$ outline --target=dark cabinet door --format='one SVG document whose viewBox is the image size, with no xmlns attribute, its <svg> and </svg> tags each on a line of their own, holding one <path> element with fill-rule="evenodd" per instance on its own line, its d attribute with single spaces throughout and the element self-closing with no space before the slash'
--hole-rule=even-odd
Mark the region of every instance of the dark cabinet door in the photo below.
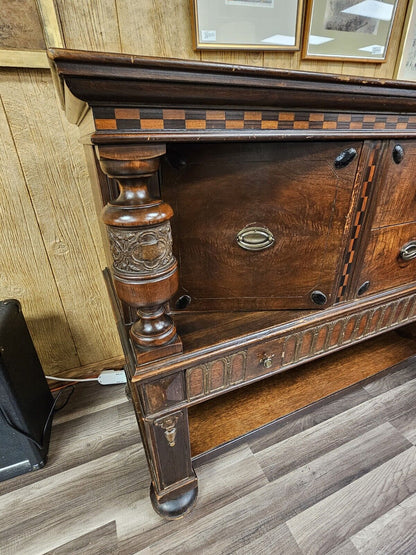
<svg viewBox="0 0 416 555">
<path fill-rule="evenodd" d="M 361 271 L 361 282 L 370 282 L 365 294 L 371 294 L 392 288 L 416 282 L 416 223 L 407 223 L 402 225 L 384 227 L 372 230 L 363 265 Z"/>
<path fill-rule="evenodd" d="M 174 247 L 179 262 L 180 286 L 174 301 L 184 295 L 178 306 L 186 306 L 186 300 L 191 301 L 187 310 L 244 310 L 325 307 L 332 303 L 338 269 L 344 246 L 346 224 L 360 151 L 362 143 L 326 142 L 286 143 L 177 145 L 170 150 L 162 170 L 161 195 L 174 209 L 173 227 Z M 316 290 L 323 292 L 325 303 L 317 306 L 311 299 L 311 293 Z M 344 164 L 339 164 L 339 155 L 347 151 Z"/>
<path fill-rule="evenodd" d="M 369 285 L 365 294 L 368 295 L 392 288 L 402 286 L 416 281 L 416 141 L 408 140 L 401 141 L 388 141 L 385 146 L 382 165 L 382 171 L 378 174 L 376 183 L 377 193 L 374 199 L 376 203 L 374 218 L 364 259 L 360 272 L 360 283 L 369 281 Z"/>
<path fill-rule="evenodd" d="M 405 140 L 403 141 L 389 141 L 384 153 L 384 159 L 382 171 L 379 176 L 378 183 L 379 192 L 375 217 L 373 223 L 373 228 L 376 229 L 381 227 L 401 224 L 409 222 L 416 221 L 416 141 Z"/>
</svg>

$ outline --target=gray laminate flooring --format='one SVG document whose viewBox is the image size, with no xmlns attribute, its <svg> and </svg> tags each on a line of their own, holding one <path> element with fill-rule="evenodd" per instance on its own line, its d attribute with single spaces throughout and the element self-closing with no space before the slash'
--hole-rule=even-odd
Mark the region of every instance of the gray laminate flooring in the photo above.
<svg viewBox="0 0 416 555">
<path fill-rule="evenodd" d="M 48 464 L 44 469 L 0 483 L 0 555 L 46 554 L 182 554 L 186 553 L 219 554 L 227 553 L 250 554 L 416 554 L 416 356 L 407 362 L 268 426 L 217 453 L 201 456 L 195 465 L 199 481 L 199 500 L 191 514 L 179 521 L 166 522 L 153 513 L 148 496 L 149 477 L 132 406 L 125 395 L 123 386 L 103 386 L 93 383 L 78 385 L 67 406 L 55 415 Z"/>
</svg>

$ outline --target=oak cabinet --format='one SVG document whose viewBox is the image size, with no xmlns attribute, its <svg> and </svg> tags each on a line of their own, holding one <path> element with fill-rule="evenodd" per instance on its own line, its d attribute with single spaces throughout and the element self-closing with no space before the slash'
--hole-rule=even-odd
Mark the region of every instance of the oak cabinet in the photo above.
<svg viewBox="0 0 416 555">
<path fill-rule="evenodd" d="M 101 191 L 113 265 L 105 273 L 126 358 L 126 371 L 151 475 L 151 499 L 156 512 L 171 519 L 181 516 L 193 506 L 197 495 L 197 480 L 192 464 L 188 411 L 237 390 L 249 392 L 255 382 L 322 358 L 345 349 L 364 343 L 416 321 L 416 223 L 414 175 L 416 144 L 416 84 L 254 68 L 73 51 L 54 50 L 49 53 L 67 117 L 79 126 L 90 164 L 92 178 Z M 331 370 L 338 384 L 352 383 L 353 377 Z M 233 429 L 233 411 L 229 411 L 225 426 Z M 257 402 L 253 399 L 247 410 L 253 412 Z"/>
</svg>

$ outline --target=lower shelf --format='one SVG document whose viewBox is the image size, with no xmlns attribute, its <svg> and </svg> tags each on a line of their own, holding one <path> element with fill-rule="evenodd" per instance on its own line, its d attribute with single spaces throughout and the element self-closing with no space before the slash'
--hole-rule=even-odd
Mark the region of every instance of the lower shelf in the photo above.
<svg viewBox="0 0 416 555">
<path fill-rule="evenodd" d="M 416 350 L 416 340 L 405 336 L 400 332 L 393 331 L 312 362 L 203 403 L 189 408 L 189 415 L 192 456 L 196 456 L 243 435 L 268 423 L 308 405 L 369 377 L 415 354 Z"/>
</svg>

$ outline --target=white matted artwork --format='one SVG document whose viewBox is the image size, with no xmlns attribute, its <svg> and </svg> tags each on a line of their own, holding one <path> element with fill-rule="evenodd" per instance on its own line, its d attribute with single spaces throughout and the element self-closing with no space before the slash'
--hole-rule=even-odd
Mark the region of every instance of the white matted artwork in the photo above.
<svg viewBox="0 0 416 555">
<path fill-rule="evenodd" d="M 254 7 L 258 7 L 273 8 L 274 6 L 274 0 L 225 0 L 226 5 L 237 5 Z"/>
<path fill-rule="evenodd" d="M 196 50 L 208 49 L 273 50 L 300 50 L 300 35 L 303 7 L 303 0 L 191 0 L 194 46 Z"/>
<path fill-rule="evenodd" d="M 391 31 L 399 0 L 311 0 L 308 11 L 303 52 L 303 58 L 329 58 L 333 59 L 381 62 L 385 61 Z"/>
</svg>

